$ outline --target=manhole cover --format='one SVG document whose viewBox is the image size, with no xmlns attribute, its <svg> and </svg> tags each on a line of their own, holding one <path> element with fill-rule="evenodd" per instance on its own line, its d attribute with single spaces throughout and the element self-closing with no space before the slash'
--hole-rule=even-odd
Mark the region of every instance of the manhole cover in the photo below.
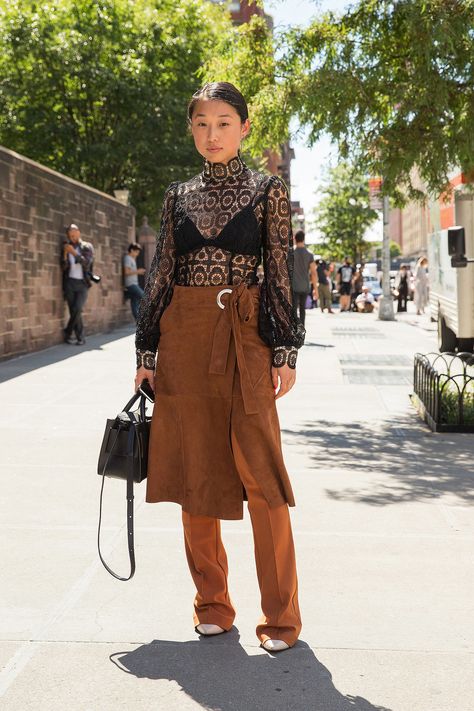
<svg viewBox="0 0 474 711">
<path fill-rule="evenodd" d="M 340 354 L 339 359 L 341 365 L 380 366 L 401 366 L 412 367 L 413 361 L 408 356 L 402 355 L 388 355 L 384 354 L 364 355 Z"/>
<path fill-rule="evenodd" d="M 412 374 L 411 370 L 391 370 L 379 369 L 375 370 L 371 369 L 343 368 L 342 372 L 350 384 L 392 385 L 412 385 Z"/>
</svg>

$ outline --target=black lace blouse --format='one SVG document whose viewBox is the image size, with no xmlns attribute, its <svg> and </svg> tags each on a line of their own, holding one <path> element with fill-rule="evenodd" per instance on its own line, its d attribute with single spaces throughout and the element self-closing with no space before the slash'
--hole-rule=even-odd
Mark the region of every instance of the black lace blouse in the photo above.
<svg viewBox="0 0 474 711">
<path fill-rule="evenodd" d="M 298 348 L 303 344 L 305 332 L 296 315 L 292 300 L 293 247 L 290 204 L 286 185 L 279 177 L 250 170 L 238 154 L 226 164 L 206 161 L 202 172 L 184 183 L 172 183 L 166 190 L 157 245 L 140 308 L 136 334 L 137 363 L 153 370 L 160 337 L 160 319 L 171 299 L 174 285 L 195 286 L 254 284 L 259 282 L 257 271 L 263 261 L 259 320 L 259 336 L 273 350 L 273 366 L 280 367 L 286 363 L 294 369 Z"/>
</svg>

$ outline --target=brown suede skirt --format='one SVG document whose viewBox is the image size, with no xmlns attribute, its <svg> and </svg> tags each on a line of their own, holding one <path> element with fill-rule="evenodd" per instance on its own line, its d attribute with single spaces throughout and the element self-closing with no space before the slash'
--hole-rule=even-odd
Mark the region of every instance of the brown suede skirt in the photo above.
<svg viewBox="0 0 474 711">
<path fill-rule="evenodd" d="M 271 349 L 265 345 L 258 333 L 259 287 L 241 285 L 230 287 L 174 287 L 173 298 L 160 319 L 160 340 L 155 382 L 155 401 L 151 429 L 146 502 L 170 501 L 178 503 L 187 513 L 225 519 L 242 519 L 245 493 L 239 474 L 239 467 L 246 467 L 259 485 L 271 508 L 287 503 L 294 507 L 293 493 L 282 456 L 280 430 L 271 377 Z"/>
</svg>

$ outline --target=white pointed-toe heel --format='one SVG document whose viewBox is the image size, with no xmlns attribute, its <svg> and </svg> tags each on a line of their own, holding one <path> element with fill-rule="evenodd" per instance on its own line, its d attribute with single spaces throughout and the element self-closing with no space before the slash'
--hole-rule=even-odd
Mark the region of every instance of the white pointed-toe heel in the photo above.
<svg viewBox="0 0 474 711">
<path fill-rule="evenodd" d="M 211 636 L 220 634 L 226 631 L 219 626 L 212 624 L 207 624 L 203 623 L 196 626 L 196 631 L 200 634 L 204 636 Z"/>
<path fill-rule="evenodd" d="M 290 648 L 288 644 L 281 640 L 267 639 L 262 645 L 265 650 L 271 652 L 278 652 L 286 650 Z"/>
</svg>

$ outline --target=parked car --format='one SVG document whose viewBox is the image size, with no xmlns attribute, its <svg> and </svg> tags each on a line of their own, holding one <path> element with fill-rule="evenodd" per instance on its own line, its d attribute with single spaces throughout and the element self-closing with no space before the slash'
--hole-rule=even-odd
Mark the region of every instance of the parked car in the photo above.
<svg viewBox="0 0 474 711">
<path fill-rule="evenodd" d="M 375 277 L 371 275 L 365 274 L 363 277 L 363 284 L 369 288 L 376 301 L 379 299 L 383 292 L 382 288 L 381 288 L 379 280 Z"/>
</svg>

